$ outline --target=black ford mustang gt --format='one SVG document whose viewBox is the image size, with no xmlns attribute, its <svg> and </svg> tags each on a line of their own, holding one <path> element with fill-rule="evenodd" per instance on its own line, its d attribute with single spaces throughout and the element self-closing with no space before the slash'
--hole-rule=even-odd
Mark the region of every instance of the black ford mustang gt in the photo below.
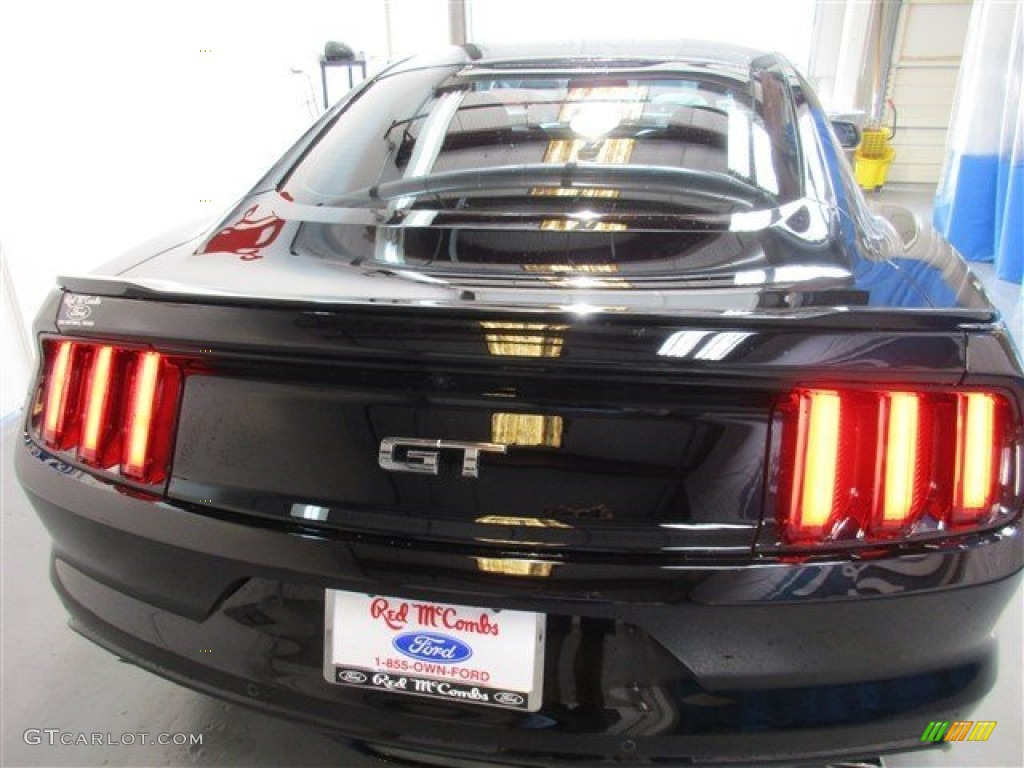
<svg viewBox="0 0 1024 768">
<path fill-rule="evenodd" d="M 998 316 L 956 253 L 899 211 L 870 212 L 855 186 L 828 121 L 800 74 L 778 56 L 691 43 L 525 48 L 464 47 L 398 64 L 355 90 L 318 122 L 219 224 L 150 245 L 87 277 L 64 278 L 36 321 L 41 363 L 17 460 L 20 479 L 53 537 L 52 580 L 80 633 L 136 664 L 197 689 L 342 733 L 385 753 L 441 762 L 459 757 L 522 765 L 625 763 L 688 764 L 854 758 L 921 746 L 927 723 L 965 718 L 995 677 L 992 626 L 1020 579 L 1024 373 Z"/>
</svg>

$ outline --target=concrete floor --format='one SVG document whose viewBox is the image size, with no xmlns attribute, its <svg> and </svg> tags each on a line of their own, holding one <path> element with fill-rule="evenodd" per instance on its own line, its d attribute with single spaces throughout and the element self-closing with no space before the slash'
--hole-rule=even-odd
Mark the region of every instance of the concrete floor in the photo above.
<svg viewBox="0 0 1024 768">
<path fill-rule="evenodd" d="M 384 761 L 362 755 L 313 729 L 272 718 L 190 691 L 121 662 L 68 630 L 63 609 L 47 583 L 48 538 L 14 479 L 10 457 L 21 416 L 4 419 L 0 440 L 2 493 L 0 637 L 2 766 L 328 766 L 383 766 Z M 1023 766 L 1024 762 L 1022 739 L 1022 599 L 1019 591 L 995 629 L 1000 643 L 1001 672 L 997 686 L 975 712 L 976 719 L 999 721 L 988 743 L 959 743 L 946 752 L 888 758 L 889 766 Z M 203 733 L 202 747 L 166 745 L 69 746 L 26 743 L 23 734 L 31 728 L 74 733 Z M 1005 312 L 1019 344 L 1024 347 L 1020 287 L 996 280 L 987 264 L 976 268 L 995 302 Z M 926 212 L 930 204 L 930 191 L 916 188 L 893 188 L 882 193 L 882 199 Z"/>
<path fill-rule="evenodd" d="M 20 416 L 4 420 L 2 438 L 2 596 L 0 625 L 2 692 L 0 766 L 376 766 L 383 762 L 362 756 L 314 730 L 225 703 L 191 691 L 122 662 L 69 630 L 64 609 L 48 584 L 49 538 L 14 478 L 11 450 L 20 427 Z M 26 729 L 58 729 L 62 732 L 111 734 L 164 733 L 203 734 L 202 747 L 141 745 L 75 746 L 27 744 L 23 736 Z"/>
</svg>

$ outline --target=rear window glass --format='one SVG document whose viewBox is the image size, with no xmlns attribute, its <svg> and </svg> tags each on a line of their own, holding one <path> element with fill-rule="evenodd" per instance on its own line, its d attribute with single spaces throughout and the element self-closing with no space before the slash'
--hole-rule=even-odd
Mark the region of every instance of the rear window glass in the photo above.
<svg viewBox="0 0 1024 768">
<path fill-rule="evenodd" d="M 780 74 L 767 69 L 750 78 L 701 69 L 663 75 L 484 72 L 431 67 L 383 78 L 349 106 L 292 171 L 284 188 L 299 202 L 317 205 L 516 211 L 571 209 L 582 200 L 592 207 L 644 213 L 690 208 L 718 212 L 777 206 L 802 195 L 800 153 L 788 88 Z"/>
</svg>

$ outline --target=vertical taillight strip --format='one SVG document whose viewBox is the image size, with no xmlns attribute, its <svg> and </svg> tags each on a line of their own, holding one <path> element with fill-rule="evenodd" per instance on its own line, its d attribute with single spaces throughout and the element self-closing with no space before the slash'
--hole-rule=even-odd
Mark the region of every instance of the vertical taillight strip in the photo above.
<svg viewBox="0 0 1024 768">
<path fill-rule="evenodd" d="M 995 497 L 999 463 L 998 459 L 997 400 L 991 393 L 963 393 L 958 396 L 956 479 L 954 486 L 953 519 L 957 522 L 972 522 L 989 511 Z"/>
<path fill-rule="evenodd" d="M 87 382 L 83 426 L 78 456 L 87 463 L 99 463 L 101 456 L 101 440 L 105 435 L 108 417 L 115 349 L 110 346 L 101 346 L 95 350 Z"/>
<path fill-rule="evenodd" d="M 180 370 L 155 351 L 138 354 L 132 381 L 125 435 L 125 443 L 122 473 L 127 477 L 149 484 L 161 482 L 165 477 L 173 446 L 173 432 L 180 386 Z"/>
<path fill-rule="evenodd" d="M 47 363 L 45 378 L 45 391 L 42 434 L 43 441 L 50 447 L 63 448 L 62 442 L 71 406 L 73 383 L 71 361 L 75 346 L 69 341 L 61 341 L 48 346 L 51 356 Z"/>
<path fill-rule="evenodd" d="M 145 477 L 148 468 L 150 436 L 155 400 L 158 389 L 158 374 L 162 357 L 156 352 L 146 352 L 137 357 L 135 366 L 126 429 L 125 449 L 122 470 L 126 476 L 140 480 Z"/>
<path fill-rule="evenodd" d="M 811 391 L 800 396 L 795 475 L 798 479 L 794 484 L 793 491 L 794 522 L 799 529 L 809 535 L 821 534 L 832 517 L 836 502 L 841 416 L 841 401 L 838 393 L 830 391 Z"/>
<path fill-rule="evenodd" d="M 879 462 L 885 469 L 881 497 L 881 527 L 888 529 L 897 528 L 905 524 L 920 505 L 924 491 L 919 481 L 920 475 L 919 457 L 923 452 L 921 437 L 921 396 L 907 392 L 892 392 L 881 396 L 880 402 L 885 440 L 879 447 Z"/>
</svg>

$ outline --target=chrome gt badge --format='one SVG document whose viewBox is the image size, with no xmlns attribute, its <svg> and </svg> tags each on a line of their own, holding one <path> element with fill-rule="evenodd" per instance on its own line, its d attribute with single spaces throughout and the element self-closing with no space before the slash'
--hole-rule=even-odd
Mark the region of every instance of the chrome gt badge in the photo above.
<svg viewBox="0 0 1024 768">
<path fill-rule="evenodd" d="M 493 443 L 452 441 L 396 437 L 387 437 L 381 441 L 378 460 L 381 468 L 391 471 L 438 475 L 439 469 L 440 451 L 462 451 L 462 463 L 461 476 L 477 478 L 480 452 L 506 453 L 507 445 Z"/>
</svg>

